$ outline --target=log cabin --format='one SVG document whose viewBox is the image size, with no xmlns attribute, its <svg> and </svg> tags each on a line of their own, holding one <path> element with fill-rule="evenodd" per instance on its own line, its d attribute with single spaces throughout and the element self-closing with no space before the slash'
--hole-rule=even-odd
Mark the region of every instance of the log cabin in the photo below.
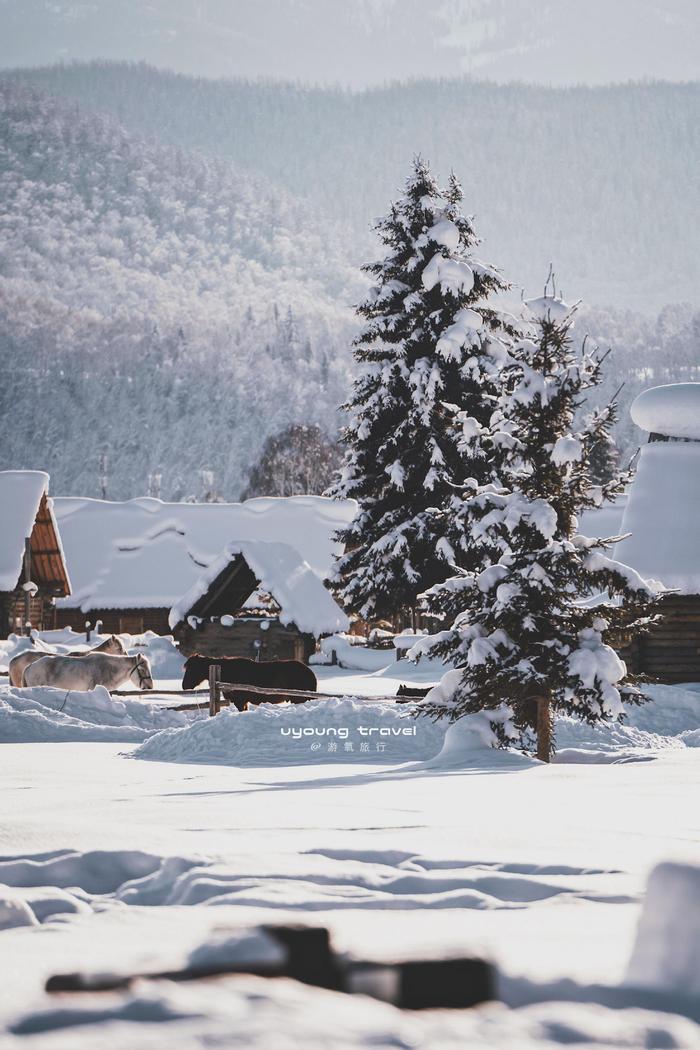
<svg viewBox="0 0 700 1050">
<path fill-rule="evenodd" d="M 54 628 L 56 621 L 56 600 L 71 595 L 71 586 L 52 501 L 48 495 L 49 475 L 41 471 L 0 471 L 0 637 L 5 638 L 12 633 L 29 633 L 30 629 L 45 630 Z"/>
<path fill-rule="evenodd" d="M 319 636 L 348 630 L 348 619 L 319 578 L 294 548 L 287 544 L 253 540 L 229 544 L 170 611 L 169 624 L 183 654 L 210 657 L 245 657 L 261 661 L 287 659 L 306 661 L 314 651 Z"/>
<path fill-rule="evenodd" d="M 646 578 L 660 582 L 669 591 L 660 599 L 659 611 L 663 619 L 648 632 L 629 642 L 621 651 L 631 671 L 648 675 L 665 683 L 700 682 L 700 383 L 679 383 L 648 389 L 638 396 L 630 408 L 633 421 L 650 435 L 640 454 L 636 474 L 629 491 L 620 531 L 624 538 L 616 545 L 615 558 L 632 566 Z"/>
</svg>

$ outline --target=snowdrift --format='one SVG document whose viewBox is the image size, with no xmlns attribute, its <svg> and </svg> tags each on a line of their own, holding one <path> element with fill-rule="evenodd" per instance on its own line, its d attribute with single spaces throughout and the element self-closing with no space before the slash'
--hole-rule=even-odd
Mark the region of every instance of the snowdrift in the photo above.
<svg viewBox="0 0 700 1050">
<path fill-rule="evenodd" d="M 320 653 L 312 656 L 310 662 L 319 664 L 330 663 L 335 652 L 337 664 L 342 668 L 356 670 L 371 673 L 382 669 L 395 660 L 395 653 L 393 649 L 370 649 L 361 644 L 354 644 L 351 636 L 339 633 L 324 637 L 320 643 Z"/>
<path fill-rule="evenodd" d="M 391 704 L 358 697 L 320 699 L 301 705 L 263 705 L 241 715 L 232 707 L 223 710 L 217 718 L 191 721 L 181 728 L 169 728 L 148 738 L 133 754 L 138 759 L 263 767 L 336 762 L 400 763 L 413 761 L 426 762 L 431 768 L 473 766 L 478 751 L 488 763 L 521 765 L 532 760 L 515 752 L 494 752 L 488 718 L 483 714 L 465 717 L 452 726 L 423 717 L 411 718 L 412 706 Z M 568 717 L 557 719 L 555 729 L 559 762 L 594 763 L 652 759 L 660 749 L 700 746 L 700 693 L 661 686 L 650 687 L 651 703 L 628 712 L 626 724 L 611 722 L 593 728 Z"/>
<path fill-rule="evenodd" d="M 645 692 L 650 698 L 649 702 L 638 707 L 626 707 L 624 723 L 612 722 L 593 727 L 572 718 L 557 718 L 555 725 L 556 754 L 554 762 L 589 762 L 598 763 L 650 759 L 661 749 L 700 746 L 700 692 L 674 687 L 658 685 L 645 687 Z"/>
<path fill-rule="evenodd" d="M 382 649 L 371 649 L 354 636 L 340 633 L 324 637 L 320 643 L 320 652 L 313 655 L 310 660 L 311 665 L 329 665 L 332 661 L 332 655 L 335 651 L 337 664 L 341 669 L 355 670 L 380 677 L 424 684 L 437 683 L 445 672 L 445 665 L 442 660 L 432 660 L 423 654 L 417 663 L 404 657 L 397 659 L 397 647 Z M 398 640 L 399 644 L 417 641 L 417 636 L 407 633 L 395 637 L 394 644 Z"/>
<path fill-rule="evenodd" d="M 299 705 L 283 704 L 279 705 L 261 704 L 256 710 L 240 714 L 232 707 L 223 710 L 216 718 L 193 722 L 184 728 L 165 730 L 142 744 L 134 753 L 134 757 L 159 761 L 198 762 L 243 766 L 282 766 L 339 762 L 399 763 L 433 757 L 442 747 L 445 728 L 424 719 L 417 720 L 411 717 L 407 706 L 377 702 L 360 698 L 332 698 Z"/>
<path fill-rule="evenodd" d="M 167 727 L 180 726 L 187 722 L 188 716 L 183 713 L 156 707 L 154 704 L 135 700 L 112 698 L 107 690 L 100 686 L 91 691 L 79 692 L 40 687 L 21 689 L 0 686 L 0 743 L 61 742 L 74 742 L 81 741 L 139 743 L 151 735 Z"/>
<path fill-rule="evenodd" d="M 651 873 L 634 948 L 627 973 L 627 984 L 681 993 L 690 997 L 700 997 L 700 866 L 680 863 L 667 862 L 658 865 Z"/>
<path fill-rule="evenodd" d="M 144 981 L 126 992 L 81 997 L 69 1003 L 47 997 L 14 1013 L 0 1030 L 11 1046 L 69 1047 L 73 1050 L 116 1050 L 124 1047 L 155 1048 L 167 1045 L 170 1050 L 194 1050 L 201 1047 L 246 1047 L 256 1050 L 272 1047 L 304 1046 L 305 1050 L 360 1050 L 367 1047 L 439 1047 L 443 1050 L 514 1048 L 521 1050 L 553 1050 L 569 1044 L 584 1047 L 671 1047 L 687 1050 L 697 1045 L 698 1027 L 688 1019 L 651 1010 L 615 1010 L 593 1003 L 545 1002 L 514 1010 L 497 1003 L 478 1010 L 446 1011 L 402 1011 L 387 1002 L 322 990 L 294 981 L 239 976 L 184 984 Z"/>
</svg>

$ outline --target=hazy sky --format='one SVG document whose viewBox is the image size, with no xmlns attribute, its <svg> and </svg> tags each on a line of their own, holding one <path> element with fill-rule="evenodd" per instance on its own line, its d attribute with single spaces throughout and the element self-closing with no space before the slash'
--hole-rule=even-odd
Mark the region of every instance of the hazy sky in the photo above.
<svg viewBox="0 0 700 1050">
<path fill-rule="evenodd" d="M 411 77 L 468 75 L 499 80 L 522 80 L 554 84 L 610 82 L 644 78 L 700 79 L 700 0 L 0 0 L 0 67 L 97 58 L 143 60 L 178 71 L 209 76 L 263 76 L 326 83 L 339 82 L 357 87 Z"/>
</svg>

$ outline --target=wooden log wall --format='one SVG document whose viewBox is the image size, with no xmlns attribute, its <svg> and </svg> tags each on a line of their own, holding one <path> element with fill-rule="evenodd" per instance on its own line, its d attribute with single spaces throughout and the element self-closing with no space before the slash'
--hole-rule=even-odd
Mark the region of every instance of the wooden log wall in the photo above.
<svg viewBox="0 0 700 1050">
<path fill-rule="evenodd" d="M 278 659 L 294 659 L 306 661 L 315 649 L 315 640 L 309 635 L 303 634 L 293 628 L 283 627 L 276 619 L 237 619 L 234 626 L 224 626 L 218 622 L 205 622 L 195 630 L 187 624 L 181 624 L 177 631 L 177 638 L 182 653 L 188 656 L 195 654 L 211 658 L 222 657 L 244 657 L 266 661 Z M 261 630 L 263 622 L 269 626 Z M 256 642 L 262 643 L 257 647 Z"/>
<path fill-rule="evenodd" d="M 18 589 L 13 592 L 4 592 L 0 597 L 0 637 L 6 637 L 11 633 L 22 633 L 24 629 L 26 611 L 24 590 Z M 42 630 L 50 630 L 55 627 L 56 613 L 50 597 L 40 591 L 30 599 L 30 620 L 33 629 Z"/>
<path fill-rule="evenodd" d="M 80 609 L 59 607 L 56 612 L 57 623 L 59 627 L 70 627 L 75 631 L 82 634 L 85 630 L 85 622 L 89 620 L 93 626 L 98 619 L 102 621 L 102 634 L 119 633 L 139 634 L 149 630 L 161 635 L 172 633 L 168 623 L 169 608 L 96 609 L 84 614 Z"/>
<path fill-rule="evenodd" d="M 664 619 L 651 629 L 648 634 L 637 637 L 629 644 L 620 648 L 620 654 L 631 672 L 647 674 L 667 684 L 693 681 L 700 682 L 700 595 L 674 595 L 662 599 L 658 609 Z"/>
</svg>

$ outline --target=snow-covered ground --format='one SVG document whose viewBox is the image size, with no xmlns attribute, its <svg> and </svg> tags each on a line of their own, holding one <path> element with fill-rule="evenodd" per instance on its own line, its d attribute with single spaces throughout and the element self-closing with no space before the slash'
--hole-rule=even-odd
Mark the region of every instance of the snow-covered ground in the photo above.
<svg viewBox="0 0 700 1050">
<path fill-rule="evenodd" d="M 556 727 L 561 761 L 545 768 L 523 756 L 485 750 L 475 732 L 454 731 L 445 746 L 444 727 L 411 720 L 408 708 L 370 700 L 336 701 L 218 716 L 155 710 L 152 699 L 107 698 L 101 691 L 67 699 L 50 691 L 0 688 L 0 735 L 3 777 L 0 864 L 0 943 L 8 960 L 0 987 L 0 1026 L 9 1047 L 161 1047 L 165 1022 L 171 1046 L 506 1046 L 589 1045 L 700 1046 L 700 1031 L 690 1020 L 666 1015 L 558 1002 L 511 1009 L 502 1005 L 456 1014 L 405 1015 L 385 1004 L 263 979 L 229 978 L 204 986 L 143 983 L 127 993 L 65 1001 L 42 993 L 46 976 L 78 970 L 156 971 L 176 967 L 215 930 L 264 921 L 305 921 L 330 926 L 339 949 L 378 959 L 449 953 L 483 953 L 498 964 L 503 997 L 516 1005 L 524 1000 L 518 979 L 615 984 L 626 974 L 648 873 L 660 860 L 698 861 L 700 690 L 656 687 L 652 704 L 633 712 L 628 725 L 603 732 L 563 722 Z M 389 651 L 387 668 L 372 673 L 317 666 L 321 690 L 366 697 L 391 695 L 401 680 L 431 684 L 435 668 L 411 668 Z M 162 667 L 173 680 L 173 661 L 162 652 Z M 348 729 L 347 735 L 322 733 L 332 727 Z M 292 1036 L 280 1043 L 280 1025 Z"/>
</svg>

